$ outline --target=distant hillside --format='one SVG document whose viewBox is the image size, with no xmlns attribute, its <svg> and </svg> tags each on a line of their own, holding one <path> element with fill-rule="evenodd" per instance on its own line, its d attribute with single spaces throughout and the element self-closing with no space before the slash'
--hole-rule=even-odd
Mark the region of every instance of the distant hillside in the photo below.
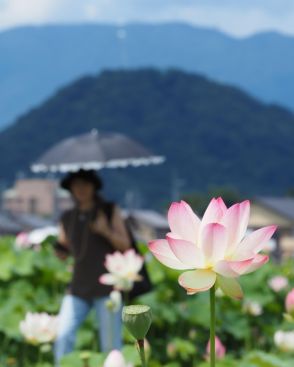
<svg viewBox="0 0 294 367">
<path fill-rule="evenodd" d="M 244 193 L 257 194 L 277 194 L 293 186 L 294 178 L 293 162 L 294 158 L 294 115 L 282 108 L 262 104 L 237 89 L 217 84 L 202 77 L 178 71 L 161 72 L 148 69 L 135 71 L 104 72 L 97 77 L 86 77 L 61 90 L 38 108 L 23 116 L 13 125 L 0 134 L 0 170 L 2 178 L 12 177 L 17 172 L 24 169 L 54 143 L 67 136 L 81 133 L 96 128 L 105 131 L 117 131 L 125 133 L 141 142 L 159 154 L 167 155 L 168 160 L 166 164 L 155 167 L 103 172 L 109 179 L 111 190 L 119 197 L 128 188 L 144 192 L 144 202 L 150 205 L 169 199 L 172 175 L 177 171 L 177 176 L 185 180 L 184 192 L 201 190 L 213 185 L 234 185 Z"/>
<path fill-rule="evenodd" d="M 278 103 L 294 109 L 294 38 L 288 37 L 273 33 L 266 33 L 243 39 L 235 39 L 214 30 L 195 28 L 187 25 L 172 24 L 153 25 L 135 24 L 126 26 L 124 32 L 118 32 L 118 27 L 107 25 L 89 25 L 30 27 L 18 28 L 0 33 L 0 127 L 12 121 L 19 115 L 46 99 L 59 88 L 84 75 L 95 74 L 105 69 L 149 67 L 166 69 L 171 67 L 193 72 L 202 73 L 216 80 L 238 86 L 264 101 Z"/>
</svg>

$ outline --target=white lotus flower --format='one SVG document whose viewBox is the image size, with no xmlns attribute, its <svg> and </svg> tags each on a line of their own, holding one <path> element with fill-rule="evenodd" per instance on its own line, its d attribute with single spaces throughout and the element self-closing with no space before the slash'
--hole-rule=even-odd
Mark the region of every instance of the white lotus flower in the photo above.
<svg viewBox="0 0 294 367">
<path fill-rule="evenodd" d="M 43 242 L 50 236 L 57 236 L 58 234 L 58 228 L 55 226 L 49 226 L 47 227 L 41 228 L 33 230 L 29 232 L 22 232 L 17 235 L 15 241 L 15 247 L 18 249 L 24 249 L 32 247 L 34 245 L 39 245 Z"/>
<path fill-rule="evenodd" d="M 138 274 L 141 269 L 143 265 L 144 261 L 143 256 L 138 255 L 132 248 L 124 253 L 117 251 L 112 254 L 108 254 L 106 257 L 105 266 L 109 273 L 102 275 L 98 280 L 103 284 L 108 285 L 112 285 L 116 290 L 127 291 L 132 289 L 135 281 L 140 281 L 142 277 Z"/>
<path fill-rule="evenodd" d="M 294 331 L 285 332 L 281 331 L 277 331 L 274 335 L 274 340 L 275 344 L 278 348 L 279 349 L 284 352 L 294 352 Z"/>
<path fill-rule="evenodd" d="M 20 322 L 20 330 L 22 334 L 28 343 L 36 345 L 40 344 L 53 342 L 55 339 L 57 334 L 58 316 L 52 316 L 46 313 L 34 313 L 28 312 L 24 320 Z"/>
<path fill-rule="evenodd" d="M 126 362 L 121 352 L 117 350 L 114 350 L 110 352 L 104 363 L 103 367 L 133 367 L 133 365 L 129 363 Z"/>
</svg>

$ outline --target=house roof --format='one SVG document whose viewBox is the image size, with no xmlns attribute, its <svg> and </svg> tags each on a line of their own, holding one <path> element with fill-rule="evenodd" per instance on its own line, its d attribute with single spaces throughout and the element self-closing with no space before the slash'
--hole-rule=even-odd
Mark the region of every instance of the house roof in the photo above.
<svg viewBox="0 0 294 367">
<path fill-rule="evenodd" d="M 270 209 L 292 221 L 294 221 L 294 198 L 288 197 L 258 197 L 254 200 L 258 203 L 269 209 Z"/>
<path fill-rule="evenodd" d="M 0 230 L 1 234 L 15 234 L 21 231 L 22 229 L 22 227 L 11 218 L 4 212 L 0 212 Z"/>
<path fill-rule="evenodd" d="M 31 230 L 34 229 L 46 227 L 52 225 L 52 221 L 48 219 L 42 217 L 38 215 L 23 213 L 16 214 L 10 213 L 12 219 L 13 218 L 14 219 L 16 223 L 22 227 L 22 228 Z"/>
<path fill-rule="evenodd" d="M 22 231 L 35 229 L 37 228 L 41 228 L 52 225 L 52 221 L 35 215 L 20 213 L 12 213 L 8 211 L 3 211 L 3 209 L 0 213 L 0 234 L 16 234 Z"/>
</svg>

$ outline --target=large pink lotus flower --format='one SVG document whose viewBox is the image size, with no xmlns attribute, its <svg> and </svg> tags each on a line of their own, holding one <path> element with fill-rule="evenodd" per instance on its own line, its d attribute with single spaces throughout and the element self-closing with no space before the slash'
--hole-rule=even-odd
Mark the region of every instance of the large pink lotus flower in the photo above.
<svg viewBox="0 0 294 367">
<path fill-rule="evenodd" d="M 99 279 L 100 283 L 107 285 L 112 285 L 115 289 L 123 291 L 128 291 L 132 289 L 135 281 L 140 281 L 141 279 L 139 272 L 142 267 L 144 262 L 144 258 L 136 253 L 132 248 L 124 253 L 117 251 L 112 254 L 106 255 L 105 266 L 109 273 L 103 274 Z"/>
<path fill-rule="evenodd" d="M 225 347 L 217 336 L 215 338 L 215 349 L 216 357 L 217 359 L 221 359 L 225 357 L 226 352 L 226 348 Z M 207 344 L 206 351 L 206 357 L 209 358 L 210 354 L 210 339 Z"/>
<path fill-rule="evenodd" d="M 184 287 L 189 295 L 208 290 L 216 284 L 228 295 L 239 300 L 242 296 L 242 291 L 237 279 L 241 275 L 253 272 L 268 261 L 268 256 L 259 253 L 276 230 L 276 226 L 264 227 L 245 236 L 248 224 L 250 211 L 250 204 L 248 200 L 227 208 L 221 198 L 212 199 L 201 221 L 185 201 L 172 203 L 168 213 L 168 219 L 171 232 L 166 235 L 166 239 L 159 239 L 149 243 L 149 249 L 161 263 L 171 268 L 179 270 L 187 270 L 179 276 L 179 284 Z"/>
</svg>

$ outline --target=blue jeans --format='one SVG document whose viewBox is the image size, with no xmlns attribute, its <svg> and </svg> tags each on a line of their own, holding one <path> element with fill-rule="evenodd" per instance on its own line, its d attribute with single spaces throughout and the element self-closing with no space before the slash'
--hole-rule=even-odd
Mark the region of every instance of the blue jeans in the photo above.
<svg viewBox="0 0 294 367">
<path fill-rule="evenodd" d="M 57 336 L 54 347 L 54 353 L 56 366 L 59 366 L 60 361 L 63 356 L 73 351 L 78 328 L 85 319 L 92 307 L 95 307 L 96 316 L 99 326 L 100 347 L 102 352 L 107 352 L 113 349 L 121 349 L 122 344 L 121 339 L 121 331 L 122 327 L 121 316 L 121 311 L 114 313 L 108 310 L 105 304 L 108 298 L 108 297 L 99 298 L 89 301 L 73 295 L 67 294 L 63 299 L 59 315 L 59 323 Z"/>
</svg>

